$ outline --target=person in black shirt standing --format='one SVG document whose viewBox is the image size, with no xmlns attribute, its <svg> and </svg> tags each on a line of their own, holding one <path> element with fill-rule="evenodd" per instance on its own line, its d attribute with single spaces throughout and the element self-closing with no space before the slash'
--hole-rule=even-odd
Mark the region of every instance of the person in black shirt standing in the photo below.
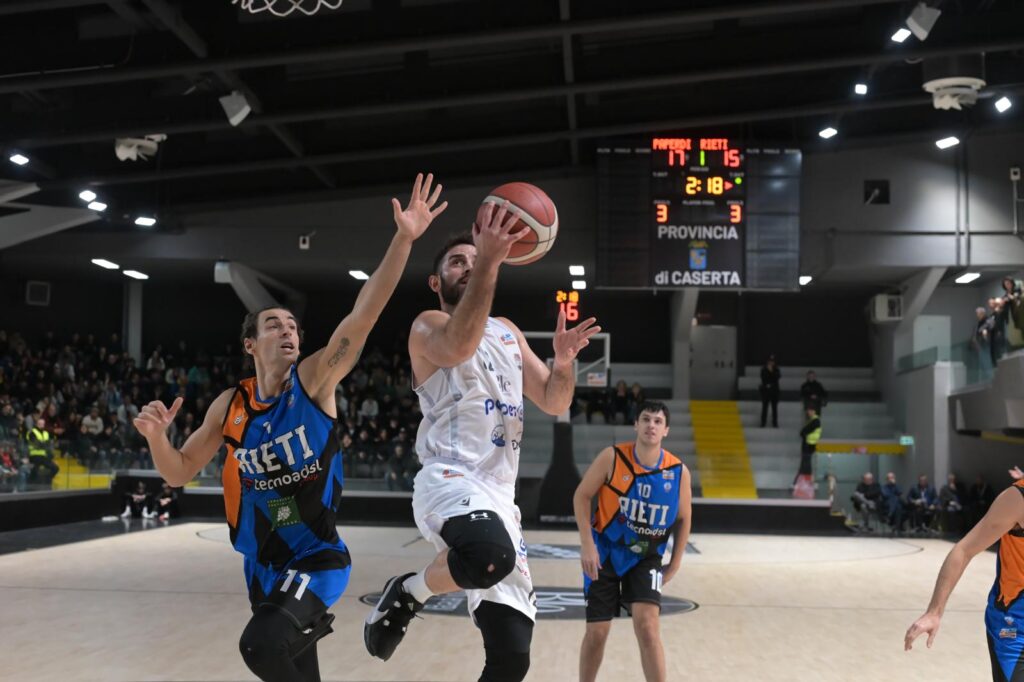
<svg viewBox="0 0 1024 682">
<path fill-rule="evenodd" d="M 772 428 L 778 428 L 778 421 L 777 408 L 779 399 L 781 374 L 776 362 L 774 354 L 769 356 L 760 373 L 761 381 L 759 389 L 762 404 L 761 415 L 761 428 L 766 427 L 768 407 L 771 404 L 772 420 Z"/>
<path fill-rule="evenodd" d="M 803 403 L 804 409 L 813 408 L 816 413 L 820 414 L 823 407 L 827 405 L 828 401 L 828 393 L 822 384 L 817 381 L 815 372 L 812 370 L 807 372 L 806 377 L 806 381 L 801 385 L 800 392 Z"/>
</svg>

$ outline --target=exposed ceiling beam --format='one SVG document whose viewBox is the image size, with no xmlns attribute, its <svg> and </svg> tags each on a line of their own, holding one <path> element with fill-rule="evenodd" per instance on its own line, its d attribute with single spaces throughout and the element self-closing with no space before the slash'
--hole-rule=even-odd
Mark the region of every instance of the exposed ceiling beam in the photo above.
<svg viewBox="0 0 1024 682">
<path fill-rule="evenodd" d="M 648 133 L 659 131 L 828 115 L 844 112 L 880 111 L 901 108 L 930 106 L 930 96 L 922 94 L 868 102 L 855 102 L 846 101 L 815 106 L 799 106 L 730 113 L 700 115 L 675 119 L 635 122 L 605 126 L 487 138 L 446 140 L 419 145 L 410 145 L 324 154 L 310 155 L 306 160 L 325 165 L 433 155 L 483 149 L 548 144 L 555 142 Z M 290 157 L 257 161 L 236 162 L 82 178 L 45 184 L 44 188 L 137 184 L 254 172 L 285 170 L 302 165 L 302 161 Z"/>
<path fill-rule="evenodd" d="M 215 71 L 219 69 L 237 70 L 310 63 L 438 49 L 452 49 L 532 40 L 555 39 L 567 35 L 584 35 L 609 32 L 657 29 L 716 21 L 770 16 L 811 11 L 815 12 L 883 4 L 900 4 L 903 0 L 791 0 L 787 2 L 761 2 L 729 7 L 717 7 L 669 13 L 560 22 L 556 24 L 501 30 L 410 38 L 350 45 L 322 47 L 273 53 L 203 59 L 164 65 L 156 65 L 37 75 L 0 80 L 0 95 L 27 89 L 55 89 L 126 82 Z"/>
<path fill-rule="evenodd" d="M 563 79 L 565 84 L 571 84 L 575 82 L 575 75 L 573 51 L 573 37 L 569 35 L 563 35 L 561 41 L 563 61 Z M 567 123 L 570 130 L 575 130 L 578 126 L 576 103 L 576 96 L 570 93 L 566 98 Z M 565 22 L 570 20 L 570 0 L 559 0 L 560 21 Z M 579 163 L 579 147 L 578 140 L 573 139 L 570 144 L 571 161 L 574 166 Z"/>
<path fill-rule="evenodd" d="M 24 14 L 78 7 L 84 6 L 106 4 L 101 0 L 24 0 L 22 1 L 11 1 L 0 3 L 0 16 Z"/>
<path fill-rule="evenodd" d="M 210 52 L 206 42 L 184 19 L 178 9 L 169 5 L 163 0 L 142 0 L 158 20 L 180 40 L 197 57 L 205 59 Z M 222 83 L 229 88 L 243 92 L 253 111 L 258 114 L 263 110 L 263 106 L 257 94 L 236 74 L 232 71 L 225 69 L 214 71 Z M 297 159 L 304 159 L 304 148 L 295 135 L 282 124 L 269 124 L 265 126 Z M 333 189 L 337 183 L 322 169 L 311 163 L 303 165 L 325 186 Z"/>
<path fill-rule="evenodd" d="M 868 64 L 896 63 L 911 59 L 917 60 L 946 55 L 1005 52 L 1024 48 L 1024 35 L 1017 39 L 914 48 L 897 52 L 869 52 L 813 59 L 805 58 L 780 62 L 771 62 L 686 71 L 672 74 L 581 82 L 531 88 L 505 89 L 469 95 L 455 95 L 398 102 L 292 111 L 251 116 L 241 126 L 298 123 L 358 117 L 372 117 L 440 108 L 455 108 L 549 98 L 572 97 L 585 94 L 662 88 L 746 78 L 761 78 L 844 68 L 858 68 Z M 20 135 L 18 139 L 0 141 L 4 145 L 31 148 L 108 141 L 115 137 L 150 134 L 155 130 L 171 135 L 206 132 L 230 128 L 230 124 L 223 118 L 208 120 L 176 123 L 156 122 L 90 131 L 62 133 L 44 130 Z M 69 123 L 66 128 L 75 128 Z"/>
</svg>

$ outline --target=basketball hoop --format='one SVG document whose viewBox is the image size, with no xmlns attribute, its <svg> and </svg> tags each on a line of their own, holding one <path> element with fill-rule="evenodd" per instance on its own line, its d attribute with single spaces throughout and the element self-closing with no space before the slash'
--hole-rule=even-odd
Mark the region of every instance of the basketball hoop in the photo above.
<svg viewBox="0 0 1024 682">
<path fill-rule="evenodd" d="M 315 15 L 322 7 L 331 10 L 338 10 L 342 5 L 344 0 L 232 0 L 232 4 L 240 4 L 242 10 L 255 14 L 267 11 L 278 17 L 285 17 L 297 11 L 309 16 Z"/>
</svg>

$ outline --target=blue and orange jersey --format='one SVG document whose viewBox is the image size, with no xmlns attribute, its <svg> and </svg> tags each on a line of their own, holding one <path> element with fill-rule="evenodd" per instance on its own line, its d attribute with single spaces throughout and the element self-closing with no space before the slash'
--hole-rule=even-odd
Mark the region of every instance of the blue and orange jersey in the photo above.
<svg viewBox="0 0 1024 682">
<path fill-rule="evenodd" d="M 997 576 L 989 597 L 989 605 L 1001 611 L 1008 611 L 1015 606 L 1024 616 L 1024 604 L 1017 604 L 1024 590 L 1024 528 L 1017 525 L 1001 537 L 999 543 L 997 565 Z M 1013 487 L 1024 496 L 1024 479 L 1014 483 Z"/>
<path fill-rule="evenodd" d="M 260 398 L 255 377 L 240 382 L 230 402 L 222 429 L 228 452 L 222 475 L 226 514 L 232 543 L 236 550 L 259 563 L 280 568 L 296 557 L 302 557 L 327 549 L 347 551 L 336 530 L 336 519 L 344 482 L 341 452 L 333 429 L 334 419 L 325 413 L 306 393 L 293 364 L 288 382 L 281 394 L 268 401 Z"/>
<path fill-rule="evenodd" d="M 675 456 L 663 448 L 656 466 L 648 468 L 636 459 L 634 443 L 622 443 L 614 446 L 614 464 L 612 472 L 598 493 L 598 506 L 593 518 L 593 533 L 603 562 L 610 556 L 617 574 L 622 575 L 645 557 L 664 553 L 669 535 L 678 520 L 680 489 L 684 464 Z"/>
</svg>

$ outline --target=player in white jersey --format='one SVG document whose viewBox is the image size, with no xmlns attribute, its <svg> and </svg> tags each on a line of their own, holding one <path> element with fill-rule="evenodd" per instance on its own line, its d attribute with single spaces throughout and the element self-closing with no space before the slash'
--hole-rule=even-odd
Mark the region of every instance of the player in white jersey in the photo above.
<svg viewBox="0 0 1024 682">
<path fill-rule="evenodd" d="M 473 619 L 483 635 L 486 659 L 480 681 L 520 682 L 527 673 L 536 607 L 514 493 L 523 425 L 523 395 L 551 416 L 568 410 L 574 391 L 573 359 L 599 329 L 593 317 L 568 330 L 560 314 L 553 341 L 554 363 L 551 369 L 533 353 L 520 330 L 507 319 L 489 317 L 499 268 L 522 233 L 509 233 L 517 218 L 505 207 L 488 209 L 483 225 L 474 225 L 472 233 L 450 239 L 436 258 L 428 286 L 439 295 L 441 310 L 424 311 L 413 323 L 409 341 L 413 378 L 424 416 L 417 435 L 417 453 L 424 466 L 415 479 L 413 510 L 419 530 L 440 552 L 423 571 L 390 578 L 364 627 L 364 639 L 369 653 L 387 661 L 402 638 L 411 619 L 430 596 L 465 589 Z"/>
</svg>

